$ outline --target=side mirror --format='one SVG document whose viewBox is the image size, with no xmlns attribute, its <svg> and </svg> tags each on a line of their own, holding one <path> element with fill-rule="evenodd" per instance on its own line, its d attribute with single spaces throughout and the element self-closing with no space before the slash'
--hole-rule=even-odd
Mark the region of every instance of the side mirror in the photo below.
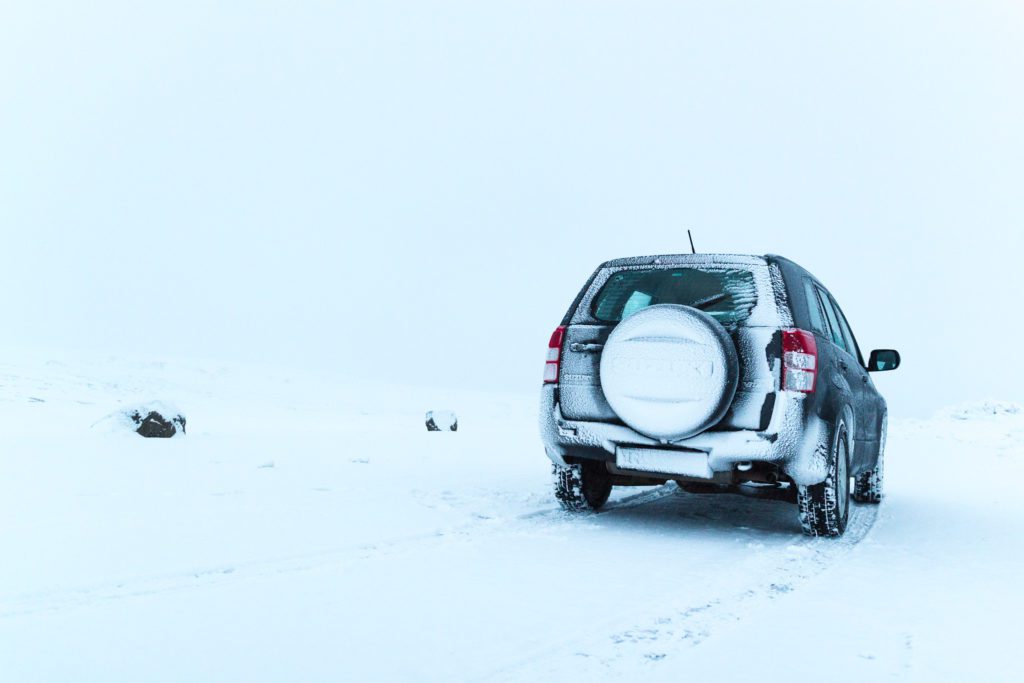
<svg viewBox="0 0 1024 683">
<path fill-rule="evenodd" d="M 890 349 L 877 349 L 871 351 L 867 367 L 868 372 L 874 372 L 894 370 L 899 367 L 901 359 L 898 351 Z"/>
</svg>

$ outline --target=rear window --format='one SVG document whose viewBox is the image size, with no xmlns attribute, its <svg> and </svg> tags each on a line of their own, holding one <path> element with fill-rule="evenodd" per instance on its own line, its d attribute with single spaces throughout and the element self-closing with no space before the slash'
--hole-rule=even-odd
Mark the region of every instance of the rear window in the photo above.
<svg viewBox="0 0 1024 683">
<path fill-rule="evenodd" d="M 600 321 L 617 322 L 649 306 L 660 304 L 676 304 L 694 307 L 704 311 L 724 325 L 741 323 L 747 319 L 757 302 L 757 291 L 753 273 L 740 269 L 702 270 L 694 268 L 626 269 L 613 274 L 603 286 L 594 300 L 592 311 L 593 317 Z"/>
</svg>

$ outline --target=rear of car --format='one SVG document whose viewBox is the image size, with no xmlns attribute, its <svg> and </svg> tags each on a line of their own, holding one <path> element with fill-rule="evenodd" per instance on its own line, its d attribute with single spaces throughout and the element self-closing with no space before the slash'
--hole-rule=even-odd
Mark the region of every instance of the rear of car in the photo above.
<svg viewBox="0 0 1024 683">
<path fill-rule="evenodd" d="M 813 393 L 818 379 L 816 339 L 812 333 L 795 327 L 782 268 L 768 257 L 699 254 L 631 258 L 605 262 L 593 274 L 550 339 L 541 404 L 541 431 L 546 453 L 557 466 L 580 464 L 604 469 L 615 484 L 640 484 L 671 480 L 715 484 L 783 480 L 806 486 L 822 482 L 828 474 L 826 451 L 832 434 Z"/>
</svg>

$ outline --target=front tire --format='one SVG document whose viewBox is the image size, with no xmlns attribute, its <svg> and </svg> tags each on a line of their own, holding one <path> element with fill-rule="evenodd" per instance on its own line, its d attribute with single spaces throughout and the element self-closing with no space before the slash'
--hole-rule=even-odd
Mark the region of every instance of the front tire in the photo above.
<svg viewBox="0 0 1024 683">
<path fill-rule="evenodd" d="M 884 454 L 887 430 L 887 416 L 883 416 L 877 462 L 874 468 L 856 476 L 854 482 L 853 498 L 856 502 L 877 504 L 881 502 L 883 495 L 884 473 Z"/>
<path fill-rule="evenodd" d="M 555 496 L 563 509 L 574 512 L 597 511 L 608 501 L 612 487 L 611 478 L 603 462 L 587 461 L 566 466 L 553 465 L 553 480 Z"/>
<path fill-rule="evenodd" d="M 829 457 L 829 468 L 825 481 L 815 485 L 798 487 L 797 494 L 800 521 L 805 535 L 817 537 L 839 537 L 845 532 L 849 515 L 850 487 L 848 439 L 845 426 L 840 424 Z"/>
</svg>

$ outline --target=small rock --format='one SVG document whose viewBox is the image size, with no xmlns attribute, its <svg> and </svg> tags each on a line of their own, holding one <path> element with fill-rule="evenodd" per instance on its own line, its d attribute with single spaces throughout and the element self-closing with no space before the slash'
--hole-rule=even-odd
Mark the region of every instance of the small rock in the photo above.
<svg viewBox="0 0 1024 683">
<path fill-rule="evenodd" d="M 183 415 L 175 414 L 166 417 L 156 410 L 150 410 L 144 415 L 140 410 L 134 410 L 128 416 L 137 427 L 135 431 L 143 437 L 152 438 L 169 438 L 175 436 L 179 427 L 183 435 L 185 434 L 186 419 Z"/>
<path fill-rule="evenodd" d="M 103 432 L 114 433 L 135 432 L 144 437 L 153 438 L 166 438 L 185 433 L 186 421 L 183 412 L 171 404 L 160 401 L 146 401 L 125 406 L 107 415 L 92 425 L 92 429 Z"/>
<path fill-rule="evenodd" d="M 426 414 L 426 426 L 428 431 L 457 431 L 458 425 L 457 418 L 454 412 L 450 411 L 428 411 Z"/>
</svg>

